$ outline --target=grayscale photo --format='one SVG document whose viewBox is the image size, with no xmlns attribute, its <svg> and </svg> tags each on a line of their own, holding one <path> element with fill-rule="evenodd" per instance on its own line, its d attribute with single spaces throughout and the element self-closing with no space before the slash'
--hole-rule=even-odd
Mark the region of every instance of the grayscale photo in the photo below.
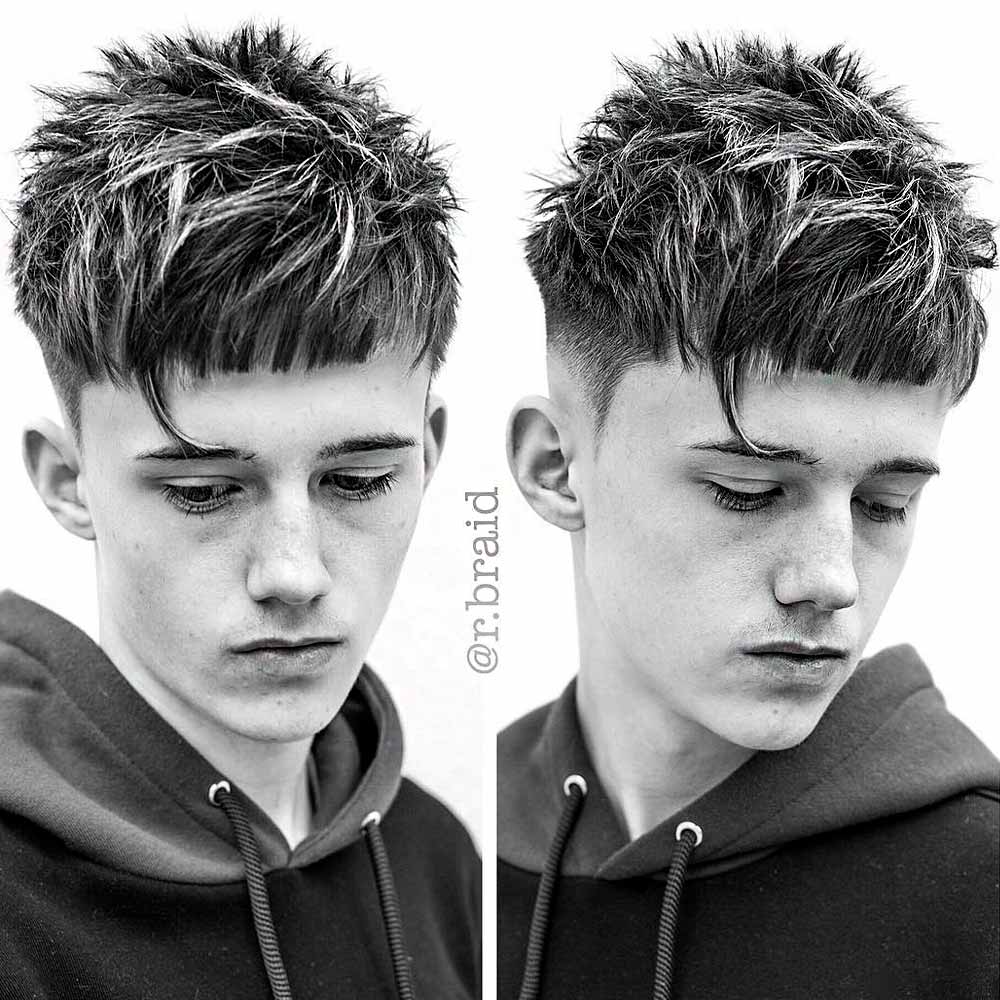
<svg viewBox="0 0 1000 1000">
<path fill-rule="evenodd" d="M 864 2 L 528 3 L 255 4 L 53 3 L 9 12 L 0 122 L 0 471 L 0 1000 L 1000 1000 L 1000 661 L 997 646 L 1000 349 L 995 342 L 1000 173 L 994 31 L 972 0 L 934 12 Z"/>
<path fill-rule="evenodd" d="M 58 418 L 29 418 L 21 439 L 27 478 L 58 528 L 91 545 L 97 636 L 13 587 L 0 596 L 0 833 L 5 904 L 0 923 L 0 995 L 7 997 L 157 997 L 480 996 L 480 858 L 466 827 L 443 803 L 403 773 L 403 726 L 390 690 L 365 659 L 395 587 L 423 499 L 446 442 L 445 407 L 432 385 L 454 331 L 458 281 L 451 231 L 458 206 L 445 157 L 421 125 L 392 105 L 380 86 L 279 24 L 244 23 L 223 34 L 194 29 L 107 44 L 81 83 L 44 87 L 45 109 L 23 144 L 8 263 L 18 318 L 36 339 L 58 403 Z"/>
<path fill-rule="evenodd" d="M 933 678 L 949 664 L 925 662 L 911 641 L 875 648 L 869 642 L 915 539 L 921 495 L 948 462 L 941 443 L 945 421 L 974 384 L 988 330 L 979 277 L 995 263 L 994 225 L 969 203 L 974 166 L 950 156 L 898 87 L 881 84 L 862 53 L 841 43 L 813 51 L 788 40 L 737 34 L 675 37 L 646 61 L 621 61 L 615 86 L 565 147 L 562 165 L 540 188 L 524 249 L 544 310 L 546 390 L 515 403 L 506 437 L 510 472 L 530 510 L 569 538 L 578 650 L 562 692 L 504 727 L 497 748 L 498 997 L 932 998 L 997 996 L 998 762 L 989 746 L 948 708 Z M 934 590 L 954 629 L 966 613 L 956 587 L 940 579 Z M 996 671 L 992 643 L 977 666 Z"/>
</svg>

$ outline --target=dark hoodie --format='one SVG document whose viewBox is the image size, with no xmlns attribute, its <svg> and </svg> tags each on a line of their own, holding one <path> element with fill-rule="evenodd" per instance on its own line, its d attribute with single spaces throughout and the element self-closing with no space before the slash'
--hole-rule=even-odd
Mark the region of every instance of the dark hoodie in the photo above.
<svg viewBox="0 0 1000 1000">
<path fill-rule="evenodd" d="M 554 875 L 547 928 L 536 925 L 533 974 L 539 998 L 673 998 L 678 1000 L 995 1000 L 998 994 L 1000 762 L 950 713 L 913 648 L 900 645 L 862 662 L 808 739 L 792 750 L 760 753 L 676 816 L 629 843 L 592 768 L 579 727 L 573 683 L 556 702 L 526 716 L 501 733 L 498 758 L 499 998 L 519 995 L 540 878 L 547 856 Z M 573 772 L 585 777 L 589 792 L 564 794 L 564 779 Z M 654 970 L 667 964 L 673 992 L 654 986 Z M 693 834 L 675 834 L 682 821 L 697 823 L 704 839 L 695 847 Z M 558 861 L 550 849 L 561 819 L 565 848 Z"/>
<path fill-rule="evenodd" d="M 402 740 L 398 717 L 383 684 L 365 667 L 343 709 L 313 743 L 315 830 L 292 851 L 267 816 L 235 788 L 210 803 L 208 788 L 224 778 L 149 707 L 86 634 L 50 611 L 7 591 L 0 601 L 0 998 L 179 1000 L 183 998 L 385 998 L 409 997 L 408 974 L 418 997 L 427 999 L 479 997 L 480 867 L 475 849 L 461 824 L 435 799 L 401 776 Z M 382 814 L 381 824 L 361 827 L 372 811 Z M 262 876 L 252 874 L 257 852 Z"/>
</svg>

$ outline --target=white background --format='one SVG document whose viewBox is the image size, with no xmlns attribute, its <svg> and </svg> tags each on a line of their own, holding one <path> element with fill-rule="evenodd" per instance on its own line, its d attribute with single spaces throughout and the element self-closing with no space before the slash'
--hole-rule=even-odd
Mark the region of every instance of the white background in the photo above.
<svg viewBox="0 0 1000 1000">
<path fill-rule="evenodd" d="M 506 414 L 517 395 L 544 390 L 542 314 L 520 250 L 535 172 L 552 172 L 561 140 L 569 140 L 619 78 L 611 54 L 643 60 L 674 34 L 742 29 L 793 38 L 813 50 L 842 40 L 862 50 L 884 85 L 904 84 L 913 107 L 961 159 L 974 161 L 985 178 L 1000 179 L 995 89 L 996 29 L 984 20 L 985 5 L 950 3 L 924 19 L 918 5 L 769 3 L 515 3 L 492 5 L 427 2 L 246 4 L 233 2 L 137 4 L 99 1 L 83 4 L 23 4 L 5 19 L 5 54 L 0 66 L 0 151 L 18 147 L 38 118 L 39 104 L 28 85 L 73 81 L 78 71 L 97 66 L 96 47 L 116 37 L 135 41 L 149 31 L 177 32 L 185 25 L 222 32 L 242 18 L 276 18 L 357 69 L 381 76 L 390 99 L 450 146 L 455 184 L 467 207 L 458 236 L 464 295 L 452 356 L 438 387 L 452 405 L 450 439 L 391 609 L 369 658 L 387 680 L 401 707 L 408 740 L 408 771 L 447 800 L 476 832 L 487 857 L 491 851 L 492 783 L 492 732 L 497 726 L 556 694 L 574 671 L 576 651 L 568 539 L 530 513 L 509 480 L 502 447 Z M 977 386 L 951 417 L 942 448 L 943 478 L 927 489 L 911 561 L 869 649 L 908 640 L 922 652 L 953 710 L 999 752 L 996 580 L 998 547 L 997 396 L 1000 389 L 1000 344 L 988 345 Z M 3 344 L 0 353 L 0 582 L 49 605 L 93 632 L 96 616 L 90 547 L 59 529 L 35 497 L 19 463 L 19 428 L 29 414 L 56 412 L 35 345 L 15 314 L 7 286 L 0 293 Z M 462 493 L 501 486 L 501 659 L 493 675 L 476 675 L 464 664 L 471 620 L 462 606 L 472 586 L 471 537 Z M 17 165 L 8 155 L 0 167 L 0 197 L 7 208 L 16 191 Z M 996 184 L 981 182 L 974 193 L 981 212 L 1000 218 Z"/>
</svg>

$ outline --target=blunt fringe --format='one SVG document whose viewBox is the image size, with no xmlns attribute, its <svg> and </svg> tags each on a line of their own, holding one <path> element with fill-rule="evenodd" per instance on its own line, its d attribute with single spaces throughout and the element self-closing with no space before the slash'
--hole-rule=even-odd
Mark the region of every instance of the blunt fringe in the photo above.
<svg viewBox="0 0 1000 1000">
<path fill-rule="evenodd" d="M 326 53 L 311 56 L 281 28 L 246 25 L 218 41 L 199 34 L 151 38 L 143 51 L 121 44 L 103 51 L 104 66 L 81 87 L 41 91 L 55 106 L 23 149 L 28 163 L 17 205 L 11 267 L 19 312 L 40 343 L 48 369 L 73 426 L 78 429 L 80 387 L 92 380 L 139 387 L 164 429 L 183 439 L 164 406 L 164 381 L 170 377 L 360 362 L 391 346 L 412 349 L 415 366 L 428 358 L 433 371 L 441 364 L 454 324 L 458 287 L 449 225 L 457 206 L 440 153 L 406 116 L 387 107 L 377 85 L 337 66 Z"/>
<path fill-rule="evenodd" d="M 541 189 L 537 213 L 526 245 L 528 262 L 544 299 L 549 345 L 581 380 L 602 427 L 620 377 L 632 365 L 678 358 L 684 367 L 712 374 L 730 429 L 745 439 L 738 417 L 741 382 L 748 376 L 771 378 L 801 370 L 838 374 L 862 381 L 946 385 L 957 401 L 974 379 L 987 322 L 972 282 L 973 271 L 993 266 L 996 255 L 991 223 L 968 212 L 969 166 L 942 158 L 940 145 L 906 110 L 895 91 L 874 91 L 856 56 L 838 47 L 808 58 L 790 44 L 779 46 L 742 35 L 726 43 L 678 40 L 662 51 L 651 66 L 621 63 L 628 85 L 614 91 L 565 154 L 564 173 Z"/>
</svg>

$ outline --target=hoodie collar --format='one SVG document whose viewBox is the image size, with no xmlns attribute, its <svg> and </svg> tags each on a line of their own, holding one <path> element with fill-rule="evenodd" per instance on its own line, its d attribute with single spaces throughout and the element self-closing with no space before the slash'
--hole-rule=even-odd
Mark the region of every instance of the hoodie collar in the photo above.
<svg viewBox="0 0 1000 1000">
<path fill-rule="evenodd" d="M 9 591 L 0 594 L 0 759 L 0 807 L 37 824 L 89 859 L 130 873 L 174 881 L 213 883 L 235 881 L 243 878 L 243 865 L 226 816 L 208 800 L 208 788 L 224 777 L 143 700 L 95 643 L 80 629 L 42 606 Z M 265 869 L 306 866 L 360 838 L 360 822 L 373 810 L 386 813 L 400 786 L 403 746 L 398 714 L 382 682 L 365 666 L 339 714 L 315 739 L 312 747 L 320 790 L 312 833 L 292 851 L 270 819 L 251 801 L 246 806 L 261 848 Z"/>
<path fill-rule="evenodd" d="M 977 787 L 1000 788 L 1000 763 L 963 724 L 949 714 L 925 666 L 911 646 L 894 646 L 861 663 L 805 742 L 785 751 L 759 751 L 731 775 L 673 817 L 631 842 L 617 819 L 586 750 L 576 713 L 575 680 L 556 701 L 517 722 L 501 735 L 498 756 L 498 853 L 506 862 L 538 873 L 564 803 L 562 784 L 567 774 L 580 773 L 587 781 L 589 790 L 561 867 L 562 874 L 615 880 L 662 873 L 672 857 L 676 824 L 686 819 L 699 824 L 704 834 L 690 878 L 747 863 L 791 841 L 912 810 Z"/>
</svg>

